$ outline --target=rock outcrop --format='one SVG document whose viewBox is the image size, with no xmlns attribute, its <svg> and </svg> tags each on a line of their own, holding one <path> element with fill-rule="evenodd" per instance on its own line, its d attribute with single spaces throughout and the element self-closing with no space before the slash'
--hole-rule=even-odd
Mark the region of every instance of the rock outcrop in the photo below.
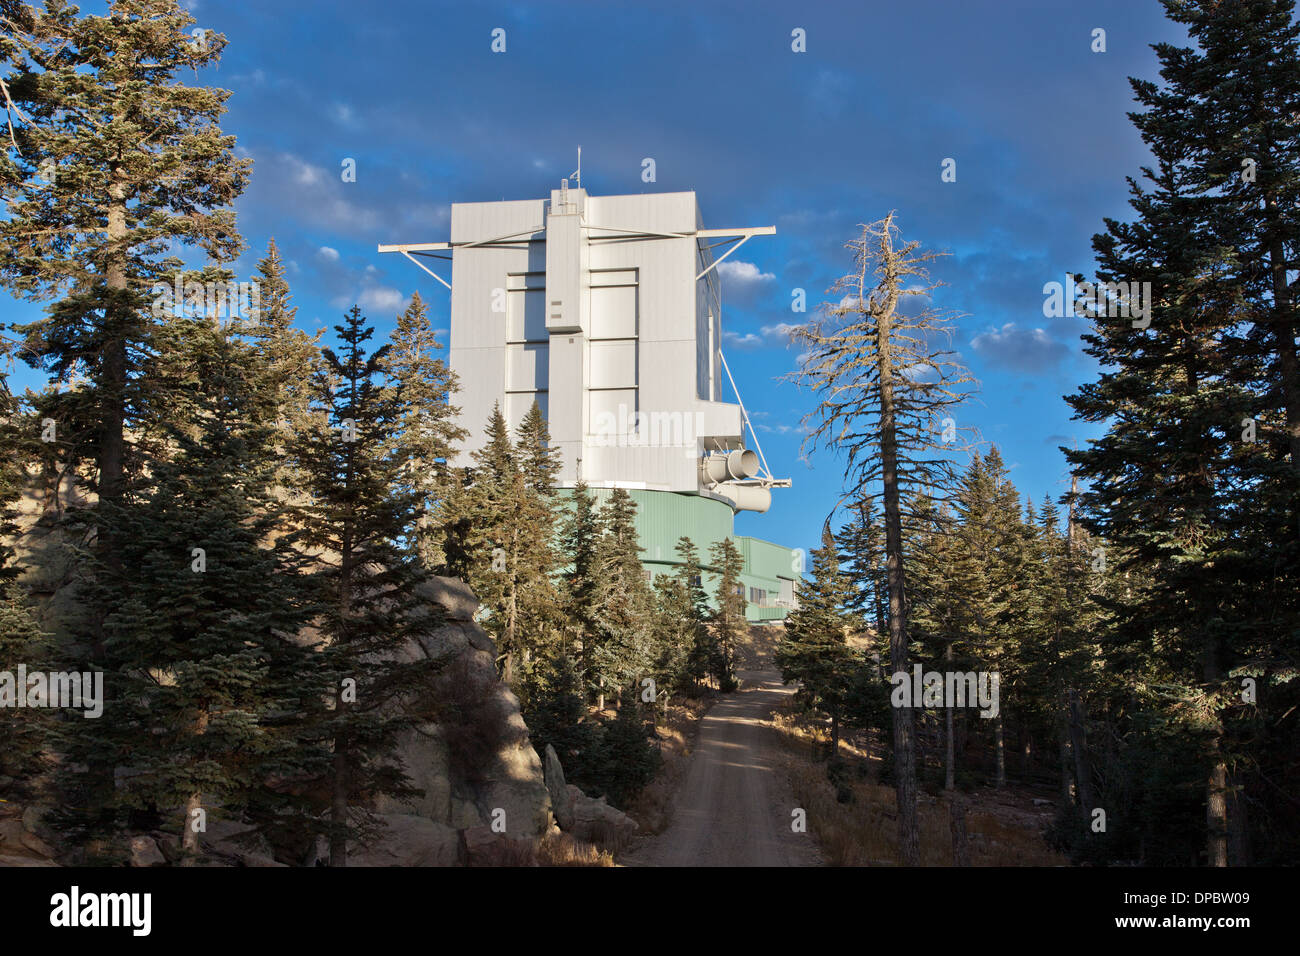
<svg viewBox="0 0 1300 956">
<path fill-rule="evenodd" d="M 427 596 L 444 610 L 446 620 L 432 633 L 401 651 L 409 659 L 431 659 L 442 663 L 441 675 L 433 681 L 429 720 L 405 732 L 396 755 L 422 796 L 403 801 L 380 797 L 375 806 L 387 829 L 369 846 L 349 851 L 351 861 L 363 865 L 438 865 L 508 861 L 522 856 L 516 842 L 531 844 L 552 826 L 552 804 L 541 761 L 531 743 L 516 695 L 496 676 L 496 644 L 473 619 L 478 604 L 470 589 L 458 579 L 438 577 L 429 582 Z"/>
</svg>

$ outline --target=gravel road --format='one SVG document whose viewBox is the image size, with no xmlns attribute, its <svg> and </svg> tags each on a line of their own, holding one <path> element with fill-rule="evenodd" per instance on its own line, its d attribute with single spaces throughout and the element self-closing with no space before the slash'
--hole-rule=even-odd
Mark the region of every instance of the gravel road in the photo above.
<svg viewBox="0 0 1300 956">
<path fill-rule="evenodd" d="M 786 779 L 772 758 L 777 742 L 774 730 L 767 721 L 772 709 L 794 689 L 783 686 L 777 670 L 741 670 L 742 690 L 719 699 L 703 719 L 695 751 L 673 805 L 671 825 L 662 834 L 648 838 L 621 862 L 631 866 L 814 866 L 821 862 L 811 834 L 791 832 L 793 801 Z"/>
</svg>

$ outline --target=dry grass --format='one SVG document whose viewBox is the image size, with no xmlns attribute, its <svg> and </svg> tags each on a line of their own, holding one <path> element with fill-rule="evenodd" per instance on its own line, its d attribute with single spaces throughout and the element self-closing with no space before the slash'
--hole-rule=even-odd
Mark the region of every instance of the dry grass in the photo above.
<svg viewBox="0 0 1300 956">
<path fill-rule="evenodd" d="M 879 762 L 848 742 L 840 751 L 849 768 L 846 785 L 853 797 L 847 804 L 838 801 L 835 787 L 827 777 L 826 764 L 810 760 L 813 743 L 820 735 L 817 729 L 807 727 L 789 713 L 777 713 L 775 723 L 784 746 L 778 756 L 788 774 L 795 797 L 807 812 L 809 827 L 830 866 L 898 865 L 896 802 L 893 787 L 879 785 Z M 971 866 L 1065 866 L 1068 860 L 1048 847 L 1040 835 L 1049 815 L 1025 807 L 1029 800 L 1013 791 L 980 791 L 964 794 L 968 808 L 966 819 Z M 953 866 L 949 797 L 918 793 L 918 820 L 922 866 Z"/>
<path fill-rule="evenodd" d="M 616 864 L 610 852 L 582 841 L 576 840 L 570 834 L 561 834 L 543 836 L 535 845 L 534 856 L 536 865 L 547 867 L 612 867 Z"/>
<path fill-rule="evenodd" d="M 671 821 L 671 804 L 683 776 L 689 765 L 689 757 L 698 734 L 701 719 L 708 708 L 708 702 L 691 698 L 676 704 L 669 703 L 667 718 L 660 716 L 656 730 L 662 761 L 660 768 L 653 779 L 637 796 L 624 811 L 638 823 L 641 835 L 654 835 L 663 832 Z"/>
</svg>

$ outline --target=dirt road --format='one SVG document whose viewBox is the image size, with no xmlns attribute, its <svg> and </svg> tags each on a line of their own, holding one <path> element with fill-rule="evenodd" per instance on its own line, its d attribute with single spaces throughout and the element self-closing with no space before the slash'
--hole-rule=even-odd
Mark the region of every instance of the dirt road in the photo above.
<svg viewBox="0 0 1300 956">
<path fill-rule="evenodd" d="M 760 670 L 740 670 L 743 689 L 719 700 L 702 720 L 697 746 L 673 806 L 671 825 L 661 834 L 650 838 L 620 862 L 633 866 L 813 866 L 821 862 L 811 834 L 791 832 L 793 801 L 786 779 L 771 758 L 777 743 L 774 730 L 765 721 L 775 706 L 794 689 L 782 686 L 778 671 L 766 667 Z"/>
</svg>

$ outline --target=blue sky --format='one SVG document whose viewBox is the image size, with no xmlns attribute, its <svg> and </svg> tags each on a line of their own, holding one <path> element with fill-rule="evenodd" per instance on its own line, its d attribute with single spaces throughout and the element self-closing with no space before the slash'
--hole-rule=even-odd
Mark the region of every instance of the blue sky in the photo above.
<svg viewBox="0 0 1300 956">
<path fill-rule="evenodd" d="M 774 474 L 794 479 L 766 515 L 740 514 L 736 530 L 794 546 L 815 547 L 822 521 L 841 493 L 841 464 L 825 452 L 800 461 L 800 424 L 809 396 L 778 380 L 796 360 L 777 327 L 803 319 L 790 311 L 792 289 L 806 288 L 810 310 L 851 263 L 843 244 L 867 223 L 895 209 L 905 237 L 952 254 L 934 264 L 935 306 L 960 312 L 954 348 L 980 381 L 980 394 L 957 418 L 999 447 L 1023 496 L 1066 491 L 1065 463 L 1056 446 L 1096 435 L 1096 428 L 1073 422 L 1061 396 L 1095 374 L 1077 339 L 1085 320 L 1043 318 L 1043 283 L 1092 269 L 1091 237 L 1107 217 L 1128 218 L 1126 178 L 1148 157 L 1125 114 L 1133 107 L 1127 76 L 1157 78 L 1152 41 L 1186 41 L 1155 0 L 926 0 L 795 4 L 766 2 L 616 3 L 258 2 L 188 3 L 199 25 L 224 33 L 230 42 L 219 68 L 202 79 L 234 91 L 223 126 L 255 164 L 251 186 L 235 206 L 248 249 L 235 271 L 248 275 L 274 235 L 286 259 L 302 327 L 333 326 L 355 301 L 385 334 L 413 290 L 428 299 L 435 328 L 447 328 L 446 291 L 401 257 L 377 255 L 376 243 L 444 240 L 451 202 L 542 197 L 572 170 L 581 144 L 584 186 L 593 194 L 694 190 L 708 226 L 776 225 L 777 236 L 749 240 L 724 273 L 724 348 Z M 6 322 L 30 317 L 34 307 L 2 298 Z M 640 181 L 644 157 L 655 158 L 657 182 Z M 956 159 L 957 182 L 941 182 L 941 162 Z M 1092 30 L 1106 30 L 1106 53 L 1092 53 Z M 356 182 L 342 182 L 339 164 L 356 160 Z M 506 53 L 490 50 L 495 28 L 506 30 Z M 791 51 L 793 29 L 806 32 L 806 53 Z"/>
</svg>

